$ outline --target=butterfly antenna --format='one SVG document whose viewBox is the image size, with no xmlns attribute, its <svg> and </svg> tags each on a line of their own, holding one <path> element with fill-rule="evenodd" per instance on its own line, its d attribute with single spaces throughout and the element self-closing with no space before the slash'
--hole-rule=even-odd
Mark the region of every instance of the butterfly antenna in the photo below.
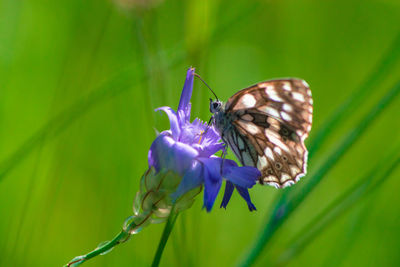
<svg viewBox="0 0 400 267">
<path fill-rule="evenodd" d="M 215 97 L 217 101 L 219 101 L 217 95 L 215 93 L 210 87 L 201 77 L 201 76 L 196 73 L 193 74 L 198 78 L 208 87 Z"/>
</svg>

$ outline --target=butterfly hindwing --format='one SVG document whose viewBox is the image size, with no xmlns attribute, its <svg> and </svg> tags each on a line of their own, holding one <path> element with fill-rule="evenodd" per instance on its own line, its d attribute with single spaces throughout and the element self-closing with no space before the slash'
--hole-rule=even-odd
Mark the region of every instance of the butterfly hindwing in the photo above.
<svg viewBox="0 0 400 267">
<path fill-rule="evenodd" d="M 234 126 L 223 129 L 225 136 L 224 140 L 231 148 L 243 165 L 258 167 L 261 172 L 260 183 L 274 186 L 278 188 L 291 185 L 298 181 L 306 173 L 307 157 L 307 151 L 304 144 L 304 140 L 308 135 L 311 128 L 313 110 L 311 92 L 306 82 L 299 79 L 282 79 L 263 82 L 242 90 L 231 97 L 226 104 L 223 114 L 225 123 Z"/>
<path fill-rule="evenodd" d="M 268 124 L 258 124 L 254 122 L 246 120 L 239 120 L 232 122 L 236 127 L 237 131 L 231 131 L 231 135 L 237 135 L 239 140 L 244 140 L 245 146 L 238 152 L 234 145 L 230 145 L 234 151 L 235 154 L 241 162 L 244 165 L 257 167 L 261 172 L 260 183 L 274 186 L 278 188 L 287 186 L 293 184 L 299 180 L 301 176 L 305 173 L 306 169 L 307 152 L 301 142 L 299 137 L 294 137 L 282 138 L 282 129 L 286 129 L 283 131 L 288 137 L 291 133 L 295 136 L 294 132 L 288 131 L 281 122 L 273 118 L 267 118 Z M 245 160 L 251 157 L 251 161 Z M 247 143 L 249 148 L 246 147 Z"/>
</svg>

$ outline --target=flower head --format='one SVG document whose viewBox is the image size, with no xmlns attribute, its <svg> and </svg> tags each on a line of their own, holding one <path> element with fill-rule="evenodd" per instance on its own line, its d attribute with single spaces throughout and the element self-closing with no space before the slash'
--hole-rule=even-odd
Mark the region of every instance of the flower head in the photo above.
<svg viewBox="0 0 400 267">
<path fill-rule="evenodd" d="M 255 207 L 251 201 L 248 191 L 256 182 L 257 178 L 260 176 L 260 172 L 254 167 L 239 167 L 235 161 L 221 158 L 214 155 L 217 152 L 224 149 L 224 144 L 220 141 L 220 137 L 214 128 L 198 119 L 190 122 L 191 105 L 190 100 L 192 94 L 194 74 L 194 68 L 189 68 L 181 96 L 178 108 L 176 112 L 171 107 L 162 107 L 157 109 L 165 112 L 169 119 L 171 129 L 161 132 L 151 145 L 148 156 L 149 167 L 154 167 L 157 172 L 161 170 L 170 170 L 180 175 L 182 179 L 177 189 L 172 195 L 172 199 L 177 199 L 189 191 L 197 187 L 204 185 L 204 206 L 209 212 L 214 203 L 224 179 L 226 180 L 226 188 L 221 207 L 226 207 L 235 188 L 247 203 L 250 210 L 255 210 Z"/>
</svg>

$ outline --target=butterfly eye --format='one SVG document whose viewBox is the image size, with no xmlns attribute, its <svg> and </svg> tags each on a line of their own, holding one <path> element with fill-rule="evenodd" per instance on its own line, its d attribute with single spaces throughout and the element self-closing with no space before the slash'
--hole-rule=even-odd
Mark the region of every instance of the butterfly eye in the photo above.
<svg viewBox="0 0 400 267">
<path fill-rule="evenodd" d="M 217 101 L 213 102 L 210 98 L 210 111 L 213 113 L 215 113 L 219 111 L 221 106 L 221 102 Z"/>
</svg>

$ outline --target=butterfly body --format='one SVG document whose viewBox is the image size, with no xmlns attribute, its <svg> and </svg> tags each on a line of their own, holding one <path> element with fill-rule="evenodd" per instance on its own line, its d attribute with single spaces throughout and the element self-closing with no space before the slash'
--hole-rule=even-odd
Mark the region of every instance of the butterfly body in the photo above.
<svg viewBox="0 0 400 267">
<path fill-rule="evenodd" d="M 262 174 L 258 181 L 262 184 L 267 184 L 279 188 L 292 185 L 305 175 L 307 164 L 307 152 L 304 142 L 311 128 L 312 118 L 312 103 L 311 92 L 306 82 L 300 79 L 291 78 L 266 81 L 249 87 L 236 93 L 224 104 L 218 100 L 210 102 L 210 110 L 213 114 L 213 125 L 219 132 L 223 141 L 230 147 L 242 165 L 257 167 Z"/>
</svg>

